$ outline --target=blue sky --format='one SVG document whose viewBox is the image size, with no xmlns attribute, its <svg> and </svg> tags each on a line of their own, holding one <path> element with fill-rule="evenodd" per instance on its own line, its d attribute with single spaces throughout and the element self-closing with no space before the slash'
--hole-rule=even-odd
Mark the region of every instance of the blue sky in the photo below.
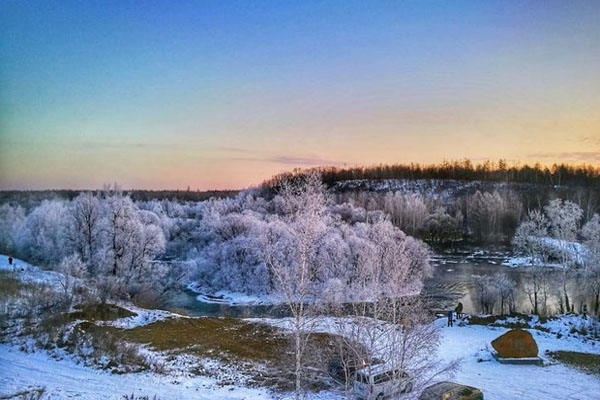
<svg viewBox="0 0 600 400">
<path fill-rule="evenodd" d="M 555 2 L 319 1 L 163 1 L 4 1 L 0 10 L 0 188 L 87 188 L 118 180 L 125 187 L 164 188 L 238 188 L 256 184 L 274 173 L 293 168 L 325 164 L 348 165 L 387 162 L 432 162 L 469 157 L 475 160 L 505 158 L 518 162 L 600 162 L 600 2 Z"/>
</svg>

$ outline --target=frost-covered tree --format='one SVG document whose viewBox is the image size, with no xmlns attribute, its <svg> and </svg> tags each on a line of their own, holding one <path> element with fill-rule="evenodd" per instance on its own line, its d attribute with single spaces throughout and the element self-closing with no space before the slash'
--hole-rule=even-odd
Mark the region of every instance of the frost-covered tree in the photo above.
<svg viewBox="0 0 600 400">
<path fill-rule="evenodd" d="M 434 242 L 441 242 L 458 239 L 461 235 L 461 227 L 463 218 L 459 211 L 454 217 L 447 213 L 445 208 L 441 207 L 436 209 L 434 213 L 428 215 L 423 222 L 420 233 L 424 239 Z"/>
<path fill-rule="evenodd" d="M 549 221 L 549 230 L 552 238 L 556 239 L 560 250 L 561 264 L 563 269 L 562 290 L 562 294 L 566 311 L 570 311 L 570 301 L 567 289 L 567 284 L 570 268 L 570 264 L 574 256 L 572 244 L 576 239 L 579 226 L 583 213 L 582 209 L 576 204 L 570 201 L 563 201 L 559 199 L 551 200 L 544 209 Z"/>
<path fill-rule="evenodd" d="M 327 195 L 318 175 L 309 175 L 304 182 L 284 182 L 281 187 L 277 201 L 284 215 L 268 224 L 261 234 L 260 241 L 264 260 L 273 278 L 277 294 L 281 296 L 291 313 L 293 321 L 292 328 L 294 337 L 296 398 L 300 398 L 302 386 L 303 359 L 313 322 L 311 305 L 319 299 L 318 283 L 322 268 L 316 256 L 321 241 L 325 236 L 332 218 L 326 211 Z"/>
<path fill-rule="evenodd" d="M 511 235 L 518 223 L 522 210 L 522 205 L 520 200 L 510 192 L 506 193 L 501 193 L 497 191 L 491 192 L 483 192 L 477 191 L 470 199 L 469 215 L 468 216 L 469 224 L 475 237 L 480 241 L 495 241 L 502 240 Z"/>
<path fill-rule="evenodd" d="M 475 289 L 479 304 L 480 312 L 487 314 L 493 314 L 494 310 L 494 306 L 496 301 L 497 295 L 496 286 L 495 288 L 493 277 L 486 275 L 472 275 L 472 282 Z"/>
<path fill-rule="evenodd" d="M 98 197 L 90 193 L 82 193 L 72 201 L 69 207 L 69 215 L 66 232 L 66 236 L 69 247 L 78 254 L 83 262 L 87 265 L 89 273 L 94 275 L 97 266 L 99 253 L 103 244 L 102 213 L 100 201 Z"/>
<path fill-rule="evenodd" d="M 78 255 L 73 254 L 73 255 L 65 257 L 60 263 L 56 269 L 60 274 L 57 275 L 63 294 L 66 307 L 69 308 L 73 301 L 75 294 L 75 289 L 80 286 L 87 272 L 85 264 L 80 259 Z"/>
<path fill-rule="evenodd" d="M 594 214 L 592 218 L 582 227 L 582 235 L 585 241 L 584 243 L 586 247 L 586 266 L 584 276 L 587 288 L 591 293 L 594 300 L 593 309 L 596 314 L 600 314 L 600 217 L 598 214 Z"/>
<path fill-rule="evenodd" d="M 429 214 L 428 208 L 422 196 L 418 194 L 404 194 L 400 192 L 388 192 L 384 198 L 383 211 L 389 215 L 392 223 L 406 233 L 413 236 L 419 232 L 426 218 Z"/>
<path fill-rule="evenodd" d="M 14 206 L 7 203 L 0 205 L 0 251 L 9 254 L 13 254 L 15 251 L 17 246 L 18 234 L 21 229 L 25 219 L 25 213 L 23 208 L 19 205 L 15 206 Z"/>
<path fill-rule="evenodd" d="M 540 314 L 540 297 L 543 296 L 543 304 L 545 309 L 548 278 L 548 272 L 545 266 L 547 259 L 547 249 L 542 240 L 548 236 L 549 222 L 545 215 L 541 212 L 537 210 L 532 210 L 529 214 L 526 220 L 521 223 L 517 229 L 513 241 L 513 246 L 518 253 L 525 254 L 529 259 L 531 263 L 531 268 L 527 271 L 526 282 L 526 289 L 528 296 L 533 308 L 533 313 L 537 315 Z"/>
<path fill-rule="evenodd" d="M 54 200 L 52 201 L 44 201 L 29 214 L 22 225 L 19 233 L 17 242 L 20 253 L 26 258 L 46 265 L 55 266 L 59 263 L 62 258 L 70 253 L 65 241 L 66 228 L 68 219 L 68 211 L 63 202 Z"/>
</svg>

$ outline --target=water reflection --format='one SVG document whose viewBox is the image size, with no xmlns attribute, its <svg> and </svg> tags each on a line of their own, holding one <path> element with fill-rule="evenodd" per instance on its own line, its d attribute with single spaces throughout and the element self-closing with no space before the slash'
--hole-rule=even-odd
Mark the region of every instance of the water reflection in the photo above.
<svg viewBox="0 0 600 400">
<path fill-rule="evenodd" d="M 499 255 L 491 256 L 458 253 L 439 255 L 433 258 L 434 270 L 433 276 L 425 281 L 424 292 L 428 299 L 432 308 L 438 310 L 447 310 L 454 309 L 460 300 L 463 304 L 464 313 L 480 313 L 477 295 L 472 279 L 474 275 L 493 275 L 499 272 L 505 273 L 516 282 L 516 308 L 518 312 L 532 313 L 532 307 L 525 291 L 527 268 L 511 268 L 501 265 L 504 256 Z M 172 299 L 171 306 L 182 309 L 191 316 L 225 317 L 244 318 L 277 317 L 287 316 L 288 312 L 285 306 L 253 305 L 232 305 L 202 302 L 197 299 L 198 295 L 191 291 L 185 291 Z M 581 278 L 573 277 L 568 281 L 572 296 L 575 301 L 575 310 L 579 311 L 583 302 L 587 302 L 588 310 L 592 311 L 592 299 L 587 299 L 580 296 L 573 296 L 582 285 Z M 557 296 L 552 296 L 548 301 L 549 313 L 557 313 L 559 309 Z M 562 272 L 554 269 L 551 273 L 557 280 Z M 498 305 L 495 312 L 499 312 Z"/>
</svg>

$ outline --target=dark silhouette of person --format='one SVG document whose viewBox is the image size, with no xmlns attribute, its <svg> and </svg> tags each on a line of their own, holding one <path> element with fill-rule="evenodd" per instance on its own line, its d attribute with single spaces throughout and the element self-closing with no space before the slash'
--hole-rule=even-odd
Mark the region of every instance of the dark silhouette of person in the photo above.
<svg viewBox="0 0 600 400">
<path fill-rule="evenodd" d="M 453 325 L 453 311 L 449 311 L 448 314 L 448 327 L 452 327 Z"/>
<path fill-rule="evenodd" d="M 457 313 L 457 318 L 460 318 L 463 310 L 463 305 L 460 301 L 455 309 L 456 315 Z"/>
<path fill-rule="evenodd" d="M 11 267 L 13 264 L 13 258 L 9 256 L 8 258 L 8 262 Z"/>
<path fill-rule="evenodd" d="M 582 317 L 583 319 L 587 319 L 587 304 L 583 304 L 583 308 L 582 311 L 583 317 Z"/>
</svg>

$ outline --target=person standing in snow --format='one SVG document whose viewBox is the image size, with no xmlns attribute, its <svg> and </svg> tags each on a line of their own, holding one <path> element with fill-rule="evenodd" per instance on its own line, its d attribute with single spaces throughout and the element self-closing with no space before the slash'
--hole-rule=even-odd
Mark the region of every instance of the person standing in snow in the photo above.
<svg viewBox="0 0 600 400">
<path fill-rule="evenodd" d="M 453 325 L 453 312 L 452 310 L 448 312 L 448 327 L 452 327 Z"/>
<path fill-rule="evenodd" d="M 8 258 L 9 267 L 10 266 L 12 270 L 13 267 L 13 259 L 10 255 Z"/>
<path fill-rule="evenodd" d="M 460 301 L 455 309 L 456 314 L 458 319 L 460 318 L 463 310 L 463 305 Z"/>
<path fill-rule="evenodd" d="M 582 311 L 583 316 L 582 317 L 583 319 L 587 319 L 587 304 L 583 304 Z"/>
</svg>

